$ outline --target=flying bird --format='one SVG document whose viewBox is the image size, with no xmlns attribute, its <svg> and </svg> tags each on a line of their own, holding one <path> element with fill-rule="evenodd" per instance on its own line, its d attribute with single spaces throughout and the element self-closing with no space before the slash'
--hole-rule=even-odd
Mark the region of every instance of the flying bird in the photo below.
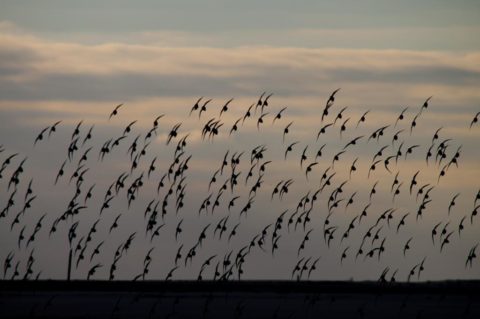
<svg viewBox="0 0 480 319">
<path fill-rule="evenodd" d="M 335 100 L 335 96 L 340 89 L 339 87 L 338 89 L 334 90 L 329 97 L 327 101 L 324 109 L 322 113 L 321 121 L 323 122 L 324 117 L 328 115 L 328 111 L 329 109 L 333 104 Z"/>
<path fill-rule="evenodd" d="M 407 107 L 403 109 L 400 114 L 397 118 L 394 126 L 395 127 L 397 126 L 398 122 L 404 119 L 404 115 L 406 111 L 407 111 L 409 107 Z"/>
<path fill-rule="evenodd" d="M 282 118 L 282 114 L 287 108 L 288 107 L 283 107 L 275 116 L 272 122 L 273 125 L 277 119 L 281 119 Z"/>
<path fill-rule="evenodd" d="M 55 122 L 52 126 L 51 125 L 49 131 L 48 136 L 50 139 L 51 134 L 55 132 L 56 132 L 57 126 L 63 121 L 59 121 Z"/>
<path fill-rule="evenodd" d="M 43 139 L 43 137 L 44 133 L 51 127 L 47 127 L 43 129 L 41 129 L 43 130 L 39 133 L 34 142 L 34 147 L 38 141 L 42 141 Z"/>
<path fill-rule="evenodd" d="M 472 120 L 469 127 L 471 129 L 474 124 L 478 123 L 478 119 L 480 115 L 480 111 L 479 113 L 478 111 Z"/>
<path fill-rule="evenodd" d="M 123 105 L 123 103 L 118 105 L 117 105 L 111 113 L 109 117 L 110 120 L 112 117 L 117 115 L 119 110 Z"/>
</svg>

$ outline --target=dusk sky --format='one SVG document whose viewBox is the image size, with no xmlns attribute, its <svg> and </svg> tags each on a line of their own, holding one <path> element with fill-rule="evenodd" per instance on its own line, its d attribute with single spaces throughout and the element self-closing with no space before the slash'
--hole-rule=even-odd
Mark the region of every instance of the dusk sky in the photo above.
<svg viewBox="0 0 480 319">
<path fill-rule="evenodd" d="M 0 178 L 0 209 L 4 208 L 13 191 L 7 185 L 13 172 L 27 156 L 13 207 L 0 221 L 0 270 L 11 251 L 22 275 L 33 248 L 35 258 L 34 275 L 41 273 L 40 278 L 65 278 L 68 247 L 67 232 L 72 223 L 79 221 L 76 241 L 87 234 L 92 224 L 100 218 L 97 233 L 86 249 L 88 258 L 72 271 L 74 279 L 84 279 L 94 263 L 103 265 L 92 278 L 107 279 L 115 250 L 134 231 L 137 237 L 117 268 L 117 279 L 131 279 L 142 272 L 144 255 L 154 246 L 148 279 L 164 279 L 174 266 L 175 251 L 183 244 L 183 257 L 173 279 L 196 279 L 202 263 L 210 256 L 217 255 L 203 276 L 211 278 L 216 264 L 231 252 L 233 257 L 270 223 L 264 252 L 256 247 L 246 259 L 243 276 L 248 279 L 290 279 L 293 267 L 302 258 L 320 259 L 311 279 L 377 279 L 385 267 L 398 271 L 397 280 L 406 280 L 410 269 L 427 257 L 421 280 L 480 278 L 480 262 L 474 260 L 472 269 L 464 266 L 470 249 L 480 242 L 480 217 L 470 218 L 480 186 L 480 124 L 470 125 L 480 107 L 480 1 L 412 1 L 146 1 L 0 1 L 0 164 L 12 154 L 18 153 Z M 157 184 L 172 162 L 177 142 L 189 133 L 184 158 L 190 156 L 184 207 L 176 214 L 172 197 L 163 230 L 151 243 L 145 232 L 144 210 L 151 200 L 163 201 L 165 188 L 157 195 Z M 96 184 L 91 202 L 83 213 L 60 225 L 57 233 L 49 236 L 50 226 L 65 210 L 76 188 L 69 180 L 87 146 L 93 146 L 80 202 L 91 185 Z M 304 195 L 311 195 L 321 186 L 320 177 L 348 141 L 364 135 L 359 145 L 350 148 L 330 170 L 337 173 L 314 206 L 310 224 L 287 233 L 286 221 Z M 198 215 L 200 204 L 212 192 L 214 197 L 230 172 L 230 166 L 209 191 L 208 183 L 221 164 L 226 151 L 243 153 L 237 192 L 225 191 L 216 213 Z M 128 209 L 125 188 L 113 199 L 111 207 L 98 216 L 107 189 L 123 171 L 129 174 L 127 185 L 147 170 L 156 156 L 156 169 L 145 183 L 132 207 Z M 386 238 L 386 251 L 382 259 L 354 259 L 363 236 L 384 210 L 395 209 L 391 227 L 383 225 L 378 242 L 365 244 L 367 252 Z M 263 161 L 270 161 L 249 216 L 239 218 L 239 211 L 247 203 L 253 178 L 245 185 L 253 147 L 267 145 Z M 139 149 L 156 116 L 165 114 L 138 168 L 130 172 L 131 160 L 126 150 L 139 134 Z M 73 130 L 82 119 L 81 141 L 94 124 L 93 137 L 65 166 L 65 176 L 54 186 L 55 177 L 66 157 Z M 329 248 L 324 241 L 323 232 L 331 192 L 347 179 L 340 205 L 329 220 L 339 228 Z M 230 136 L 229 129 L 263 93 L 270 94 L 264 123 L 257 129 L 260 109 Z M 418 186 L 434 185 L 423 219 L 414 218 L 421 200 L 409 194 L 410 180 L 419 169 Z M 427 166 L 425 158 L 436 130 L 442 127 L 434 148 L 449 138 L 445 159 L 437 166 L 434 156 Z M 108 139 L 120 137 L 126 126 L 136 119 L 131 133 L 102 161 L 97 160 L 101 147 Z M 230 244 L 213 237 L 213 230 L 220 219 L 229 216 L 226 237 L 240 221 L 239 232 Z M 201 139 L 201 129 L 211 117 L 224 123 L 213 142 Z M 211 223 L 207 237 L 191 263 L 184 267 L 183 260 L 207 224 Z M 403 153 L 409 146 L 420 145 L 405 160 L 405 154 L 386 171 L 382 160 L 396 152 L 403 140 Z M 23 206 L 29 180 L 36 198 L 29 210 L 11 230 L 12 221 Z M 440 252 L 440 237 L 432 245 L 431 232 L 436 223 L 453 234 L 447 246 Z M 272 257 L 272 233 L 277 217 L 287 209 L 278 249 Z M 291 191 L 282 199 L 271 200 L 272 190 L 280 180 L 294 179 Z M 345 227 L 371 202 L 369 215 L 340 243 Z M 199 98 L 212 99 L 203 117 L 188 112 Z M 375 172 L 367 176 L 373 155 L 384 145 L 388 145 Z M 53 136 L 33 144 L 39 132 L 61 120 Z M 46 213 L 42 229 L 28 248 L 24 245 L 42 214 Z M 317 142 L 316 135 L 322 126 L 335 120 L 335 116 L 345 107 L 344 115 Z M 306 180 L 305 169 L 325 142 L 324 153 Z M 461 147 L 457 168 L 453 163 L 438 183 L 438 173 Z M 330 95 L 341 87 L 325 121 L 320 118 Z M 397 172 L 402 186 L 399 196 L 392 201 L 391 185 Z M 182 123 L 178 137 L 166 146 L 167 134 L 176 123 Z M 379 141 L 366 139 L 382 126 L 389 126 Z M 101 241 L 106 242 L 96 259 L 89 261 L 93 247 Z M 401 217 L 410 212 L 404 231 L 395 232 Z M 184 227 L 180 241 L 175 241 L 175 228 L 182 218 Z M 119 228 L 109 235 L 110 224 L 121 213 Z M 312 234 L 301 253 L 297 249 L 310 228 Z M 378 180 L 378 194 L 370 201 L 368 192 Z M 240 197 L 230 214 L 226 205 L 235 195 Z M 349 180 L 350 165 L 358 157 L 358 169 Z M 284 126 L 294 121 L 285 141 L 281 141 Z M 283 155 L 289 144 L 299 141 L 286 160 Z M 24 225 L 26 239 L 19 249 L 17 240 Z M 406 257 L 402 250 L 408 238 L 414 238 Z M 228 111 L 219 118 L 221 107 L 233 97 Z M 395 121 L 406 106 L 405 119 L 394 128 Z M 347 210 L 344 203 L 357 191 L 354 203 Z M 455 205 L 448 215 L 449 202 L 459 192 Z M 307 147 L 307 159 L 300 168 L 301 153 Z M 346 131 L 339 135 L 341 124 L 350 117 Z M 418 122 L 410 135 L 411 120 L 418 114 Z M 403 128 L 399 141 L 392 143 L 392 136 Z M 273 123 L 274 116 L 286 106 L 283 116 Z M 108 118 L 113 109 L 123 103 L 116 116 Z M 460 236 L 457 230 L 464 216 L 464 228 Z M 423 101 L 432 96 L 427 108 L 422 110 Z M 356 125 L 367 110 L 366 122 Z M 348 256 L 339 263 L 344 250 Z"/>
</svg>

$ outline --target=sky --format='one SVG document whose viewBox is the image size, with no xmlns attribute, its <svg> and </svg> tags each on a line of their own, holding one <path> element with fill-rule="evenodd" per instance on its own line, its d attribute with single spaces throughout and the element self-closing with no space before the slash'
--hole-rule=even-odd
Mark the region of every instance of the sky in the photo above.
<svg viewBox="0 0 480 319">
<path fill-rule="evenodd" d="M 97 263 L 103 265 L 92 278 L 107 279 L 115 250 L 132 232 L 137 232 L 132 248 L 121 258 L 117 279 L 130 279 L 143 271 L 143 260 L 149 249 L 155 246 L 147 279 L 163 279 L 174 266 L 175 251 L 183 244 L 183 258 L 195 243 L 203 227 L 211 223 L 207 238 L 190 265 L 177 268 L 173 279 L 196 279 L 203 261 L 214 254 L 214 264 L 206 268 L 204 276 L 211 279 L 215 264 L 231 251 L 233 256 L 285 210 L 293 214 L 301 197 L 318 189 L 322 173 L 332 165 L 332 159 L 351 138 L 365 136 L 359 145 L 349 148 L 331 170 L 335 172 L 333 186 L 348 180 L 340 197 L 344 201 L 331 217 L 338 230 L 330 248 L 323 239 L 323 230 L 332 186 L 327 187 L 312 210 L 311 224 L 289 232 L 282 228 L 278 251 L 271 255 L 273 225 L 268 229 L 265 252 L 257 248 L 246 258 L 244 279 L 291 279 L 291 271 L 299 260 L 320 259 L 311 279 L 375 280 L 387 266 L 391 274 L 398 268 L 397 280 L 406 280 L 410 269 L 427 257 L 423 280 L 480 278 L 480 265 L 477 260 L 470 269 L 464 266 L 470 250 L 480 241 L 479 221 L 469 222 L 480 180 L 478 141 L 480 126 L 468 127 L 480 108 L 480 3 L 474 1 L 80 1 L 0 1 L 0 151 L 0 163 L 10 155 L 19 152 L 0 178 L 0 210 L 12 194 L 7 181 L 22 159 L 27 157 L 14 206 L 0 222 L 0 264 L 13 252 L 12 268 L 17 262 L 22 276 L 33 250 L 34 272 L 42 278 L 65 278 L 68 250 L 67 229 L 78 220 L 78 239 L 87 234 L 92 224 L 100 217 L 97 235 L 86 247 L 87 255 L 99 241 L 105 244 L 96 259 L 83 261 L 73 271 L 73 279 L 85 279 L 89 269 Z M 145 234 L 144 210 L 152 199 L 163 201 L 164 192 L 156 193 L 157 184 L 172 162 L 176 141 L 189 133 L 185 156 L 192 155 L 187 181 L 185 205 L 178 213 L 170 207 L 160 235 L 151 242 Z M 241 184 L 235 193 L 224 191 L 218 213 L 198 215 L 199 205 L 211 193 L 216 195 L 221 185 L 207 186 L 228 149 L 231 154 L 245 152 L 239 167 Z M 93 147 L 82 195 L 95 183 L 94 197 L 85 212 L 61 225 L 59 232 L 49 237 L 50 226 L 64 211 L 76 188 L 70 180 L 83 150 Z M 411 213 L 404 232 L 383 224 L 380 241 L 365 246 L 373 249 L 385 237 L 387 249 L 381 260 L 354 260 L 361 238 L 382 212 L 390 208 L 396 209 L 392 224 L 397 225 L 402 215 Z M 129 210 L 123 189 L 106 212 L 98 214 L 108 187 L 123 171 L 129 173 L 129 183 L 145 172 L 155 157 L 158 165 Z M 250 168 L 250 151 L 258 145 L 267 145 L 264 161 L 270 161 L 251 211 L 240 219 L 239 210 L 247 203 L 253 178 L 245 185 L 245 176 Z M 447 160 L 461 147 L 458 169 L 454 164 L 438 183 L 440 165 L 426 164 L 425 157 L 435 131 L 441 127 L 438 142 L 448 139 Z M 405 146 L 421 145 L 386 172 L 382 163 L 370 178 L 367 174 L 374 154 L 386 144 L 388 154 L 395 154 L 402 140 Z M 94 124 L 93 139 L 67 163 L 65 177 L 53 186 L 54 179 L 65 158 L 74 128 L 81 121 L 81 139 Z M 165 114 L 138 168 L 130 173 L 131 160 L 126 149 L 139 134 L 141 145 L 156 116 Z M 414 219 L 420 201 L 408 192 L 411 177 L 420 169 L 418 185 L 432 184 L 432 200 L 419 222 Z M 259 110 L 230 136 L 229 129 L 264 92 L 273 93 L 265 110 L 265 123 L 258 129 Z M 371 212 L 345 241 L 339 242 L 345 229 L 370 201 L 368 192 L 377 180 L 379 192 L 371 203 Z M 121 136 L 127 124 L 136 120 L 131 133 L 102 162 L 96 159 L 104 141 Z M 239 232 L 231 243 L 213 237 L 212 229 L 221 218 L 229 216 L 227 234 L 240 221 Z M 446 249 L 439 252 L 439 243 L 432 244 L 431 229 L 438 223 L 453 235 Z M 10 225 L 25 203 L 24 194 L 31 178 L 35 202 L 12 230 Z M 201 131 L 207 120 L 214 117 L 224 124 L 212 141 L 201 140 Z M 45 212 L 43 227 L 31 245 L 18 247 L 17 240 L 24 225 L 26 239 Z M 291 178 L 295 182 L 284 200 L 269 198 L 277 182 Z M 196 112 L 189 117 L 190 109 L 200 97 L 212 100 L 200 120 Z M 32 145 L 39 132 L 57 121 L 62 121 L 51 137 Z M 346 106 L 343 116 L 318 142 L 315 137 L 320 127 L 335 120 L 335 116 Z M 315 162 L 315 152 L 325 143 L 325 152 L 306 180 L 305 164 Z M 327 119 L 322 123 L 321 114 L 331 93 L 339 88 Z M 169 130 L 177 123 L 182 123 L 179 135 L 168 147 L 165 143 Z M 403 187 L 393 203 L 391 185 L 397 172 Z M 390 125 L 379 141 L 367 139 L 376 129 Z M 180 241 L 174 241 L 175 228 L 182 218 L 185 226 Z M 299 244 L 311 228 L 312 234 L 303 251 L 298 253 Z M 349 180 L 349 167 L 358 158 L 358 172 Z M 235 209 L 229 213 L 226 206 L 232 197 L 239 196 Z M 109 234 L 110 224 L 121 214 L 119 229 Z M 284 127 L 294 121 L 285 142 L 281 139 Z M 219 118 L 220 108 L 233 97 L 228 111 Z M 395 120 L 406 106 L 405 119 L 394 128 Z M 295 141 L 299 142 L 285 160 L 285 148 Z M 405 257 L 402 250 L 409 237 L 414 241 Z M 448 205 L 456 193 L 460 194 L 449 216 Z M 410 135 L 410 123 L 418 113 L 418 125 Z M 400 141 L 392 144 L 391 137 L 402 128 Z M 346 210 L 345 203 L 355 191 L 357 198 Z M 300 168 L 300 157 L 306 146 L 307 161 Z M 466 215 L 464 231 L 458 236 L 458 225 Z M 342 122 L 350 117 L 346 131 L 339 135 Z M 118 114 L 109 120 L 110 112 L 122 102 Z M 368 110 L 367 121 L 356 127 L 357 121 Z M 425 100 L 432 95 L 428 108 L 419 113 Z M 274 116 L 286 106 L 283 116 L 273 123 Z M 345 248 L 347 257 L 339 264 Z M 226 172 L 216 184 L 228 178 Z"/>
</svg>

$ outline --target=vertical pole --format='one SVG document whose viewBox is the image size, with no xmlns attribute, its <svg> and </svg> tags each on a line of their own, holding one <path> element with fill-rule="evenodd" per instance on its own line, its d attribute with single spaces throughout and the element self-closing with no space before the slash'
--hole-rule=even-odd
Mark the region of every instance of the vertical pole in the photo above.
<svg viewBox="0 0 480 319">
<path fill-rule="evenodd" d="M 72 254 L 72 250 L 70 247 L 69 252 L 68 266 L 67 273 L 67 280 L 70 281 L 71 275 L 71 270 Z"/>
</svg>

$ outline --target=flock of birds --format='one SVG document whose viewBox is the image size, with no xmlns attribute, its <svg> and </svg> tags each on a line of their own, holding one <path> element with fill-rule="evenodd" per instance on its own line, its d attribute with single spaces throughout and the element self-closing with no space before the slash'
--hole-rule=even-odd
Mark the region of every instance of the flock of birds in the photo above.
<svg viewBox="0 0 480 319">
<path fill-rule="evenodd" d="M 308 280 L 315 277 L 315 271 L 321 267 L 322 249 L 336 251 L 339 268 L 347 260 L 356 263 L 370 261 L 383 265 L 380 273 L 374 275 L 381 281 L 403 280 L 420 279 L 427 266 L 429 250 L 443 253 L 452 242 L 461 241 L 464 229 L 478 227 L 476 218 L 480 205 L 480 189 L 469 194 L 454 193 L 441 204 L 447 214 L 437 214 L 435 223 L 421 226 L 431 232 L 409 237 L 395 253 L 407 261 L 397 268 L 390 265 L 383 255 L 400 239 L 395 237 L 420 223 L 433 199 L 433 194 L 447 174 L 459 167 L 463 147 L 454 138 L 442 135 L 442 127 L 436 130 L 427 145 L 408 142 L 422 117 L 429 110 L 430 96 L 409 119 L 411 108 L 404 108 L 391 123 L 382 124 L 365 134 L 365 126 L 371 113 L 367 110 L 355 119 L 346 106 L 335 111 L 335 101 L 340 88 L 329 95 L 323 110 L 318 109 L 318 132 L 311 132 L 312 142 L 308 144 L 294 138 L 295 122 L 286 120 L 287 106 L 274 111 L 271 102 L 272 94 L 264 93 L 234 121 L 225 120 L 234 100 L 230 99 L 218 108 L 212 106 L 212 99 L 199 98 L 185 116 L 199 124 L 200 143 L 215 147 L 217 138 L 230 141 L 250 122 L 254 125 L 260 138 L 268 122 L 278 133 L 278 140 L 258 144 L 243 150 L 227 149 L 221 158 L 209 160 L 210 179 L 199 182 L 206 195 L 197 203 L 191 203 L 187 186 L 194 173 L 189 173 L 196 156 L 188 147 L 194 132 L 185 130 L 183 121 L 164 128 L 166 135 L 160 133 L 165 114 L 158 114 L 147 131 L 135 133 L 137 121 L 133 120 L 124 127 L 122 134 L 109 138 L 95 148 L 95 126 L 80 121 L 68 135 L 65 158 L 61 160 L 52 181 L 52 190 L 60 188 L 74 191 L 61 212 L 38 212 L 34 219 L 35 205 L 44 188 L 36 190 L 34 178 L 26 176 L 27 166 L 33 164 L 27 158 L 0 145 L 0 180 L 2 191 L 0 206 L 0 224 L 10 232 L 1 236 L 15 239 L 16 247 L 2 246 L 4 279 L 38 279 L 49 266 L 37 264 L 35 245 L 46 245 L 38 240 L 40 232 L 48 234 L 48 241 L 58 240 L 68 242 L 69 255 L 64 257 L 69 276 L 84 265 L 86 272 L 77 271 L 78 279 L 115 279 L 121 261 L 131 250 L 146 251 L 132 280 L 147 280 L 156 252 L 168 241 L 158 238 L 163 235 L 176 245 L 173 256 L 160 255 L 161 265 L 169 265 L 164 274 L 166 280 L 174 279 L 176 271 L 184 268 L 198 280 L 239 280 L 246 276 L 246 265 L 256 263 L 254 254 L 265 255 L 273 264 L 283 245 L 294 245 L 295 251 L 289 255 L 290 272 L 284 277 L 299 280 Z M 123 157 L 128 158 L 128 168 L 123 164 L 120 174 L 104 188 L 88 172 L 94 167 Z M 436 172 L 432 178 L 422 168 L 408 176 L 400 171 L 400 165 L 419 153 L 429 169 Z M 35 150 L 50 142 L 64 123 L 58 121 L 41 130 L 32 141 Z M 412 262 L 407 259 L 418 237 L 431 237 L 431 246 L 423 258 Z M 143 229 L 129 229 L 129 225 L 122 225 L 122 213 L 115 216 L 110 211 L 115 203 L 142 221 Z M 478 242 L 472 242 L 460 263 L 467 269 L 475 267 Z M 259 226 L 259 221 L 250 222 L 260 200 L 273 209 L 264 216 L 269 221 Z M 458 200 L 471 203 L 471 210 L 456 213 L 461 219 L 455 225 L 451 218 Z M 121 120 L 124 105 L 120 104 L 109 114 L 108 123 Z M 382 210 L 377 198 L 381 187 L 391 200 L 388 207 Z M 402 194 L 417 210 L 405 210 L 395 205 Z M 122 238 L 113 252 L 105 248 L 114 235 Z M 291 161 L 300 166 L 301 175 L 289 178 Z M 479 111 L 464 128 L 478 130 Z M 366 144 L 376 149 L 366 164 L 360 165 L 368 155 L 357 155 L 367 150 Z M 171 156 L 171 161 L 162 167 L 156 151 Z M 272 157 L 270 144 L 281 144 L 281 156 Z M 218 247 L 217 252 L 207 255 L 206 241 L 215 242 Z M 184 223 L 188 221 L 199 226 L 186 237 Z M 155 193 L 151 200 L 143 201 L 142 194 L 148 186 Z M 268 174 L 272 165 L 284 166 L 283 173 Z M 360 175 L 361 187 L 353 189 L 352 177 Z M 379 170 L 386 174 L 388 181 L 375 176 Z M 88 224 L 85 215 L 94 216 L 94 223 Z M 257 227 L 255 233 L 249 237 L 248 230 Z M 286 208 L 275 213 L 273 206 Z M 306 189 L 298 198 L 294 198 L 298 191 Z M 129 233 L 119 232 L 120 224 Z M 333 152 L 328 148 L 342 145 Z M 316 234 L 320 240 L 311 240 Z"/>
</svg>

